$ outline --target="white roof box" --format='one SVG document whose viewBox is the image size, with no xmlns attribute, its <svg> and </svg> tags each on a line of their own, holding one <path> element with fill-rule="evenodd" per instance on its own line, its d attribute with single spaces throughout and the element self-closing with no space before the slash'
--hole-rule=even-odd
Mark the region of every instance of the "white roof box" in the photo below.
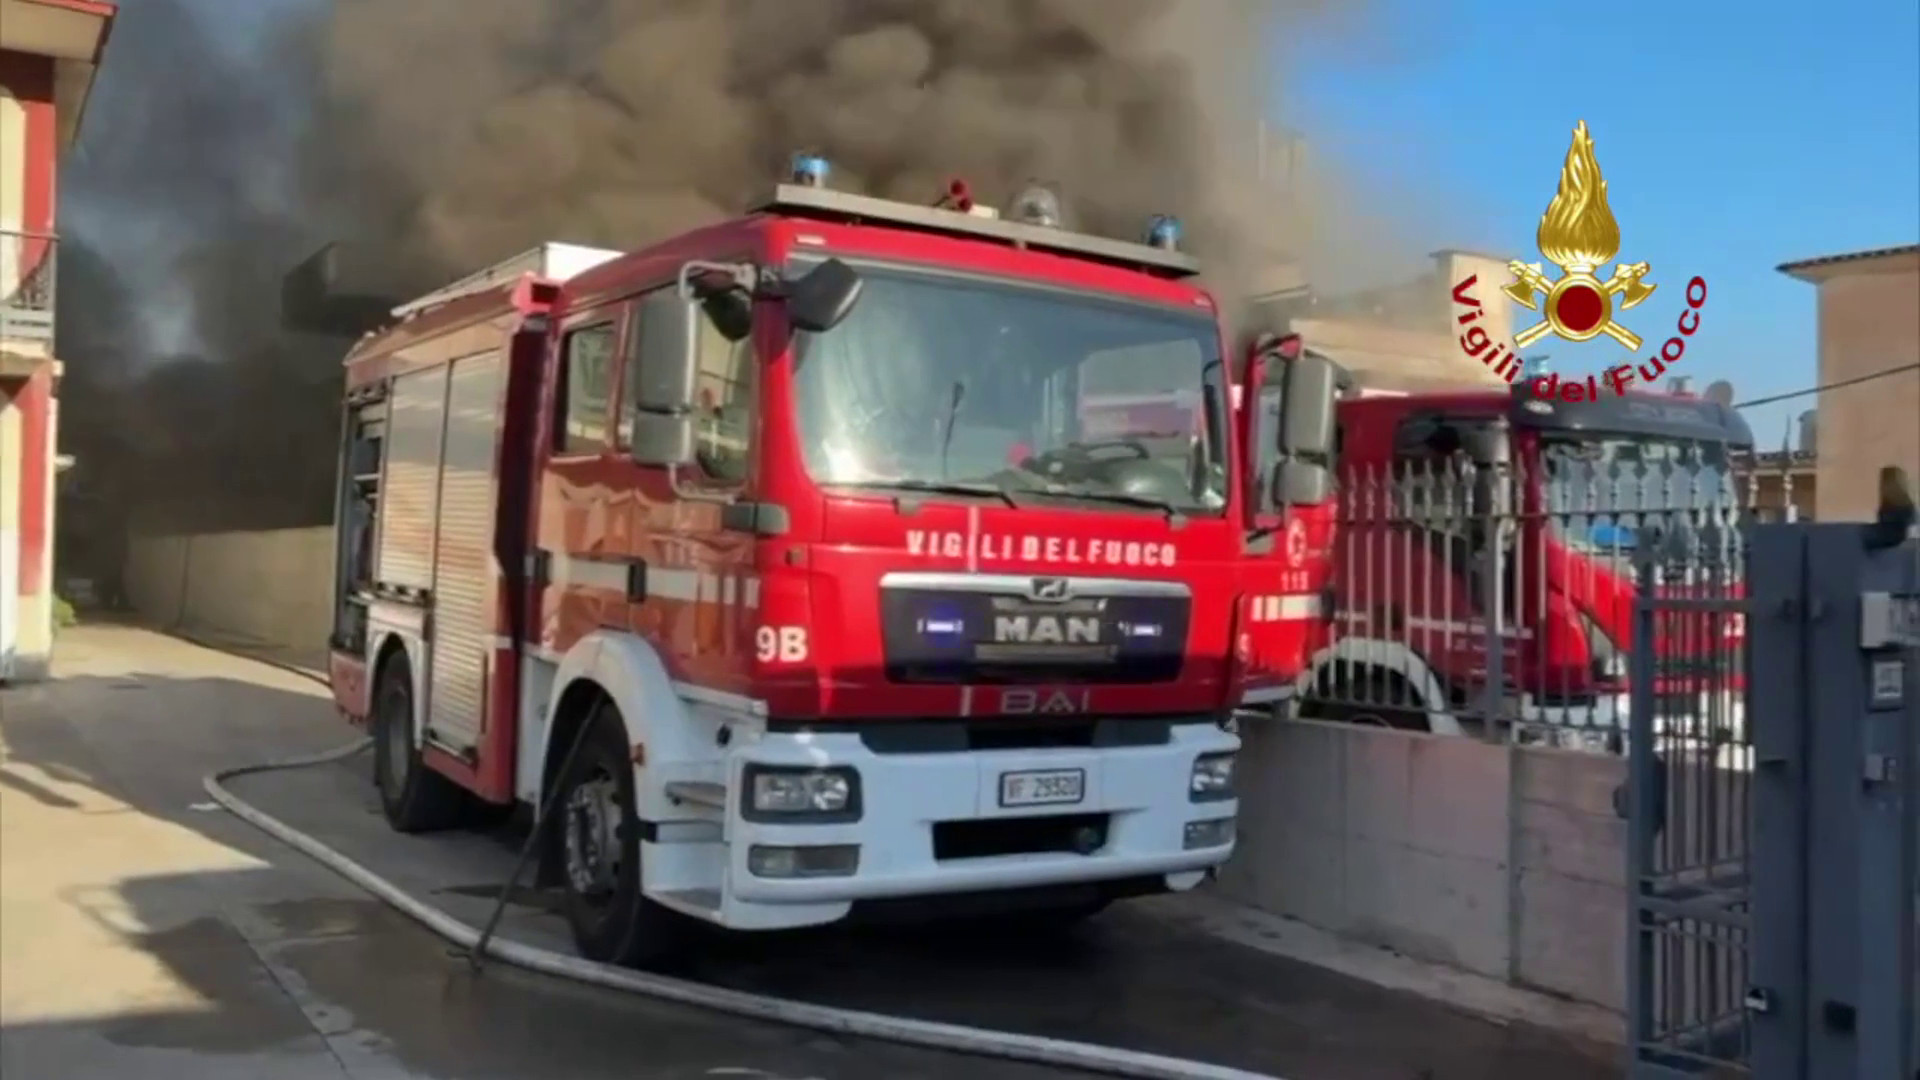
<svg viewBox="0 0 1920 1080">
<path fill-rule="evenodd" d="M 486 291 L 530 273 L 549 280 L 563 281 L 620 256 L 622 252 L 567 243 L 549 242 L 502 261 L 393 309 L 394 318 L 403 318 L 462 297 Z"/>
</svg>

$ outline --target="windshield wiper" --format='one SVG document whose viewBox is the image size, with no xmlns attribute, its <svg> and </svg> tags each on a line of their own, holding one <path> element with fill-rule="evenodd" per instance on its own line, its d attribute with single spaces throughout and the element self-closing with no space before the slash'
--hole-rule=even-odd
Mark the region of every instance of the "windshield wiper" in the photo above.
<svg viewBox="0 0 1920 1080">
<path fill-rule="evenodd" d="M 1181 508 L 1165 500 L 1124 492 L 1114 491 L 1110 492 L 1089 490 L 1084 488 L 1064 486 L 1045 490 L 1044 494 L 1055 496 L 1121 504 L 1160 510 L 1166 514 L 1170 522 L 1179 523 L 1185 521 L 1186 513 Z"/>
<path fill-rule="evenodd" d="M 935 481 L 907 478 L 883 480 L 835 482 L 829 486 L 868 490 L 884 490 L 891 489 L 931 494 L 942 494 L 997 498 L 1010 507 L 1018 509 L 1021 505 L 1008 490 L 997 485 L 954 481 Z"/>
</svg>

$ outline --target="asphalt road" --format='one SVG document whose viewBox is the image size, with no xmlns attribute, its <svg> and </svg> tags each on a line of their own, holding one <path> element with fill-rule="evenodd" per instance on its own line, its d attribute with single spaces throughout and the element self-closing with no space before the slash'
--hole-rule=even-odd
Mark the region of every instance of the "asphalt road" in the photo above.
<svg viewBox="0 0 1920 1080">
<path fill-rule="evenodd" d="M 206 803 L 198 778 L 212 769 L 315 752 L 350 740 L 318 687 L 296 676 L 143 631 L 96 626 L 62 638 L 54 683 L 0 691 L 0 1076 L 20 1080 L 137 1076 L 159 1078 L 509 1080 L 738 1077 L 742 1080 L 1074 1076 L 1070 1072 L 834 1037 L 571 985 L 495 965 L 479 975 L 434 938 L 321 868 Z M 1152 903 L 1117 908 L 1072 938 L 1018 943 L 940 928 L 818 932 L 714 941 L 692 975 L 724 985 L 832 1004 L 1145 1049 L 1241 1066 L 1294 1080 L 1586 1080 L 1619 1075 L 1605 1052 L 1519 1025 L 1503 1025 L 1204 935 L 1161 917 Z M 335 766 L 245 777 L 232 785 L 242 796 L 468 920 L 481 922 L 511 864 L 511 834 L 397 837 L 379 819 L 364 755 Z M 563 933 L 544 896 L 524 893 L 510 903 L 503 931 L 518 939 L 565 949 Z"/>
</svg>

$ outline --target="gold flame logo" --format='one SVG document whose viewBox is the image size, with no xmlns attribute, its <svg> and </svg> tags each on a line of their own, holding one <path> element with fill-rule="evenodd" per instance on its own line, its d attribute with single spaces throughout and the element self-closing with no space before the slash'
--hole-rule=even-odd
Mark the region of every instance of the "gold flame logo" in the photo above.
<svg viewBox="0 0 1920 1080">
<path fill-rule="evenodd" d="M 1515 347 L 1526 348 L 1550 333 L 1578 343 L 1606 333 L 1630 351 L 1639 348 L 1642 339 L 1613 320 L 1613 298 L 1618 296 L 1620 310 L 1632 309 L 1658 288 L 1643 281 L 1650 268 L 1648 263 L 1619 264 L 1604 283 L 1593 273 L 1617 254 L 1620 242 L 1619 226 L 1607 202 L 1607 184 L 1601 172 L 1585 120 L 1578 121 L 1560 175 L 1557 191 L 1540 221 L 1535 238 L 1541 254 L 1564 272 L 1558 280 L 1547 277 L 1540 263 L 1526 264 L 1514 259 L 1508 266 L 1516 280 L 1503 289 L 1518 305 L 1544 314 L 1542 321 L 1515 334 Z M 1544 310 L 1535 297 L 1544 294 Z"/>
<path fill-rule="evenodd" d="M 1576 128 L 1561 174 L 1557 191 L 1542 217 L 1536 235 L 1539 251 L 1554 264 L 1563 267 L 1590 270 L 1614 258 L 1620 243 L 1619 228 L 1607 201 L 1607 183 L 1601 175 L 1590 135 L 1583 120 Z"/>
</svg>

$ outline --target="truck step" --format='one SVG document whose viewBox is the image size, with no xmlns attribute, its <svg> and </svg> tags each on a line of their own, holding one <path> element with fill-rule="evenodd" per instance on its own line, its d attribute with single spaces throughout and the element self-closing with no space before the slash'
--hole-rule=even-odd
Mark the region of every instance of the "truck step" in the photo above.
<svg viewBox="0 0 1920 1080">
<path fill-rule="evenodd" d="M 716 810 L 725 811 L 727 803 L 726 787 L 722 784 L 709 782 L 683 781 L 666 784 L 666 795 L 676 802 Z"/>
</svg>

